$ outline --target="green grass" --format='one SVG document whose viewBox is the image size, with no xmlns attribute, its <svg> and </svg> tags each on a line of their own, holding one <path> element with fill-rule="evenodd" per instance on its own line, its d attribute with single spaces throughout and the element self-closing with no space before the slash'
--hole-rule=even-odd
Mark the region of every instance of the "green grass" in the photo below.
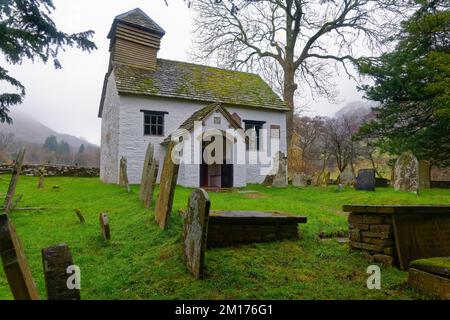
<svg viewBox="0 0 450 320">
<path fill-rule="evenodd" d="M 186 270 L 182 258 L 182 218 L 177 214 L 178 209 L 185 208 L 190 189 L 178 187 L 176 191 L 173 210 L 167 232 L 162 231 L 155 225 L 153 210 L 144 210 L 138 198 L 138 186 L 133 186 L 131 195 L 118 186 L 101 184 L 98 179 L 84 178 L 46 178 L 44 190 L 37 189 L 37 178 L 21 177 L 16 193 L 24 195 L 19 207 L 45 207 L 50 209 L 43 211 L 17 211 L 9 215 L 15 224 L 42 298 L 45 298 L 41 257 L 41 248 L 64 242 L 70 246 L 75 263 L 81 268 L 82 299 L 411 299 L 424 298 L 405 288 L 406 273 L 390 267 L 382 268 L 382 290 L 367 290 L 366 284 L 368 264 L 360 253 L 350 251 L 347 245 L 339 244 L 335 239 L 319 240 L 317 236 L 320 232 L 333 233 L 347 230 L 346 214 L 341 211 L 342 204 L 450 204 L 450 190 L 432 190 L 423 192 L 420 196 L 386 189 L 378 189 L 376 193 L 350 190 L 336 191 L 336 187 L 298 189 L 294 188 L 278 189 L 254 185 L 246 188 L 260 192 L 256 196 L 238 193 L 210 193 L 212 209 L 273 210 L 308 216 L 308 224 L 300 226 L 302 240 L 249 245 L 240 247 L 208 250 L 206 254 L 207 278 L 201 281 L 195 281 Z M 108 212 L 110 221 L 112 241 L 106 244 L 101 238 L 98 217 L 100 212 Z M 3 272 L 0 272 L 0 299 L 12 299 L 11 294 Z M 9 181 L 9 176 L 0 176 L 0 192 L 4 197 Z M 87 221 L 84 225 L 80 224 L 74 212 L 74 208 L 80 208 Z M 55 184 L 60 189 L 52 189 Z"/>
</svg>

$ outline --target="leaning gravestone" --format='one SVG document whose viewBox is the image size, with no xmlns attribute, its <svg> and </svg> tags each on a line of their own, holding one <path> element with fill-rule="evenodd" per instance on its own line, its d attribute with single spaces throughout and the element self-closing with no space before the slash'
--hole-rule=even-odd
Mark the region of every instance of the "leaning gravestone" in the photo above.
<svg viewBox="0 0 450 320">
<path fill-rule="evenodd" d="M 9 219 L 7 214 L 0 214 L 0 253 L 6 277 L 15 300 L 39 300 L 38 292 L 35 284 L 27 261 L 23 249 L 21 242 L 17 234 L 13 224 Z"/>
<path fill-rule="evenodd" d="M 356 177 L 355 189 L 358 190 L 375 191 L 376 180 L 375 175 L 375 170 L 373 169 L 362 169 L 360 170 L 359 170 L 357 178 Z"/>
<path fill-rule="evenodd" d="M 308 178 L 306 174 L 301 172 L 299 173 L 294 173 L 292 181 L 292 185 L 296 187 L 306 187 Z"/>
<path fill-rule="evenodd" d="M 274 177 L 273 181 L 272 186 L 277 187 L 283 187 L 287 186 L 288 182 L 287 163 L 287 159 L 283 152 L 278 152 L 276 155 L 275 165 L 277 165 L 278 169 Z"/>
<path fill-rule="evenodd" d="M 144 161 L 141 180 L 140 191 L 140 200 L 144 200 L 145 193 L 147 190 L 145 189 L 149 187 L 148 180 L 148 172 L 154 160 L 153 155 L 154 157 L 154 148 L 152 143 L 149 143 L 147 149 Z"/>
<path fill-rule="evenodd" d="M 22 169 L 25 153 L 25 148 L 22 148 L 19 152 L 18 156 L 17 156 L 15 165 L 13 170 L 12 175 L 8 189 L 5 199 L 3 208 L 5 213 L 8 213 L 11 207 L 16 190 L 16 188 Z"/>
<path fill-rule="evenodd" d="M 195 189 L 189 198 L 187 211 L 185 215 L 184 232 L 184 259 L 188 269 L 196 279 L 202 279 L 204 276 L 204 260 L 208 229 L 208 224 L 210 205 L 209 195 L 202 189 Z"/>
<path fill-rule="evenodd" d="M 431 171 L 429 162 L 422 160 L 420 161 L 419 162 L 419 189 L 429 189 L 431 186 Z"/>
<path fill-rule="evenodd" d="M 154 158 L 150 167 L 147 172 L 147 175 L 145 183 L 145 190 L 143 195 L 144 207 L 148 209 L 149 208 L 151 207 L 153 196 L 154 191 L 158 173 L 159 167 L 158 161 Z"/>
<path fill-rule="evenodd" d="M 419 187 L 419 163 L 416 157 L 410 152 L 406 152 L 401 155 L 397 160 L 395 165 L 394 176 L 394 186 L 395 190 L 402 191 L 418 193 Z"/>
<path fill-rule="evenodd" d="M 128 193 L 132 192 L 131 191 L 128 178 L 127 171 L 127 159 L 124 157 L 123 156 L 120 160 L 119 182 L 119 185 L 123 187 L 127 190 Z"/>
<path fill-rule="evenodd" d="M 105 213 L 101 213 L 99 218 L 102 236 L 104 240 L 110 240 L 111 238 L 110 233 L 110 229 L 108 215 Z"/>
<path fill-rule="evenodd" d="M 73 265 L 72 254 L 66 243 L 42 249 L 42 256 L 44 276 L 48 301 L 49 300 L 80 300 L 80 289 L 75 287 L 71 288 L 68 283 L 68 278 L 70 275 L 68 272 L 68 268 Z"/>
<path fill-rule="evenodd" d="M 177 182 L 179 168 L 179 164 L 173 162 L 172 157 L 172 151 L 175 146 L 175 142 L 170 142 L 167 147 L 160 180 L 160 189 L 156 206 L 155 211 L 155 220 L 158 225 L 163 229 L 167 228 L 168 221 L 172 208 L 174 195 Z"/>
</svg>

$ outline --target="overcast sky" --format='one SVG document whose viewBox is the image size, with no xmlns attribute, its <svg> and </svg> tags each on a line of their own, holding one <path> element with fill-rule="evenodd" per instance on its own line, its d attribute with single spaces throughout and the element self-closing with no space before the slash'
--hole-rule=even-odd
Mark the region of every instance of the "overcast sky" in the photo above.
<svg viewBox="0 0 450 320">
<path fill-rule="evenodd" d="M 193 12 L 180 0 L 172 1 L 170 7 L 166 7 L 163 0 L 79 0 L 75 1 L 59 0 L 54 0 L 56 9 L 52 17 L 61 30 L 69 33 L 83 31 L 91 29 L 95 31 L 94 41 L 99 49 L 90 54 L 74 49 L 69 49 L 61 55 L 60 60 L 63 66 L 62 70 L 56 70 L 49 64 L 26 62 L 20 66 L 8 66 L 10 73 L 24 84 L 27 90 L 27 95 L 23 104 L 12 108 L 30 115 L 51 128 L 61 133 L 66 133 L 85 138 L 92 143 L 100 145 L 100 134 L 101 122 L 97 115 L 104 75 L 107 70 L 109 54 L 108 50 L 109 42 L 106 37 L 115 16 L 139 6 L 166 31 L 158 57 L 189 62 L 189 52 L 191 48 L 191 37 Z M 354 101 L 361 100 L 361 93 L 357 92 L 355 82 L 343 75 L 337 79 L 339 93 L 338 104 L 331 104 L 324 100 L 317 101 L 311 105 L 309 114 L 332 115 L 347 103 Z"/>
</svg>

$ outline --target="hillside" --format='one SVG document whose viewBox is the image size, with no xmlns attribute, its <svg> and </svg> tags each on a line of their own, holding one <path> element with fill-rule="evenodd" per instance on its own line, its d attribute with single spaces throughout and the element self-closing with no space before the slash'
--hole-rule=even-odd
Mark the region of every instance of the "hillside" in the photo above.
<svg viewBox="0 0 450 320">
<path fill-rule="evenodd" d="M 94 146 L 86 140 L 72 135 L 60 133 L 57 132 L 31 117 L 22 113 L 12 112 L 13 124 L 9 125 L 5 123 L 0 123 L 0 133 L 13 133 L 15 136 L 15 140 L 21 142 L 30 143 L 43 144 L 46 138 L 50 136 L 56 136 L 58 141 L 66 141 L 72 148 L 77 149 L 79 148 L 81 144 Z"/>
</svg>

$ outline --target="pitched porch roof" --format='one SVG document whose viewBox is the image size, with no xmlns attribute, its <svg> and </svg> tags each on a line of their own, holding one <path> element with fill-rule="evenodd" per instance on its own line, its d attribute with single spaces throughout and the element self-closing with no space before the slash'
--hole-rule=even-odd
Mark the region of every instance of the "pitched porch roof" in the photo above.
<svg viewBox="0 0 450 320">
<path fill-rule="evenodd" d="M 165 138 L 161 144 L 164 145 L 170 142 L 173 134 L 175 134 L 179 131 L 184 131 L 186 130 L 190 132 L 194 129 L 194 125 L 196 121 L 202 121 L 206 119 L 210 115 L 217 111 L 221 113 L 228 121 L 234 129 L 240 129 L 241 127 L 239 124 L 232 116 L 225 107 L 224 107 L 219 103 L 214 103 L 203 108 L 199 110 L 194 113 L 181 124 L 178 129 Z"/>
</svg>

